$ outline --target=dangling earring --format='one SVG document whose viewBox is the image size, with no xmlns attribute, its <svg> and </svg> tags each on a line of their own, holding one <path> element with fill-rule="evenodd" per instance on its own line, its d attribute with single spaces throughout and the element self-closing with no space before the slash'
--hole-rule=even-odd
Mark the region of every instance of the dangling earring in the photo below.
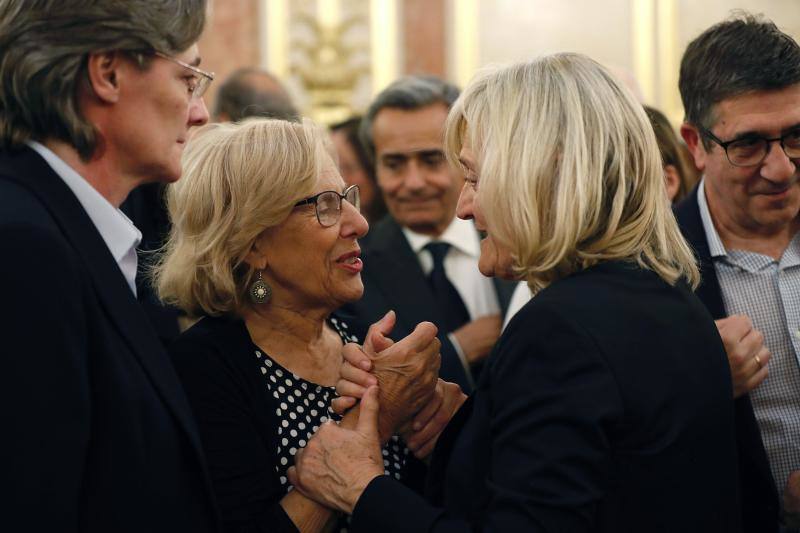
<svg viewBox="0 0 800 533">
<path fill-rule="evenodd" d="M 250 285 L 249 293 L 251 300 L 254 304 L 263 304 L 269 301 L 272 293 L 271 287 L 262 280 L 262 273 L 259 269 L 257 276 L 257 279 Z"/>
</svg>

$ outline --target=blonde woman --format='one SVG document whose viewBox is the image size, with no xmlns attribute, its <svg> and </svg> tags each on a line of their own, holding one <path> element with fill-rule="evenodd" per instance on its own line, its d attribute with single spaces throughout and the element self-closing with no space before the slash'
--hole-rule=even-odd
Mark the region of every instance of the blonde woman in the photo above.
<svg viewBox="0 0 800 533">
<path fill-rule="evenodd" d="M 372 421 L 378 409 L 382 414 L 395 408 L 376 399 L 376 387 L 369 387 L 361 402 L 361 419 L 356 430 L 329 426 L 308 443 L 289 475 L 302 493 L 353 514 L 353 531 L 455 531 L 730 532 L 740 530 L 730 375 L 724 350 L 712 320 L 690 288 L 698 283 L 698 271 L 664 198 L 663 175 L 656 142 L 641 105 L 601 66 L 583 55 L 559 54 L 486 72 L 471 83 L 451 110 L 446 134 L 448 155 L 464 167 L 467 177 L 457 212 L 488 233 L 481 246 L 480 269 L 485 275 L 525 279 L 536 295 L 511 321 L 497 345 L 475 391 L 443 431 L 433 457 L 430 499 L 426 502 L 383 475 L 373 457 L 378 446 Z M 364 377 L 344 366 L 349 382 Z"/>
<path fill-rule="evenodd" d="M 182 180 L 169 188 L 168 207 L 173 225 L 164 255 L 155 274 L 160 297 L 201 319 L 169 348 L 198 424 L 225 531 L 326 531 L 346 525 L 339 515 L 293 492 L 285 474 L 295 456 L 322 423 L 338 417 L 330 411 L 344 344 L 362 337 L 355 325 L 331 315 L 340 305 L 359 299 L 363 293 L 359 240 L 369 229 L 360 211 L 358 186 L 346 187 L 334 163 L 326 133 L 309 122 L 299 124 L 276 120 L 253 120 L 235 124 L 213 125 L 199 131 L 184 152 Z M 419 382 L 425 393 L 407 397 L 401 390 L 391 396 L 410 408 L 403 423 L 429 400 L 438 371 L 438 345 L 435 327 L 423 323 L 409 336 L 390 347 L 368 343 L 373 349 L 385 348 L 384 357 L 411 359 L 398 376 Z M 407 478 L 411 458 L 405 444 L 388 432 L 382 437 L 386 472 L 397 479 Z M 375 334 L 391 330 L 391 313 L 376 326 Z M 388 394 L 391 379 L 380 377 Z M 347 427 L 354 415 L 341 422 Z M 387 427 L 398 425 L 386 418 Z"/>
</svg>

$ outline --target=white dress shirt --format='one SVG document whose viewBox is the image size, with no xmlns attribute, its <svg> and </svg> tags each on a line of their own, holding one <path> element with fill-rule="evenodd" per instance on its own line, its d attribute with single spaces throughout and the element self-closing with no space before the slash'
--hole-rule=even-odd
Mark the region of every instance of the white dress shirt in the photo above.
<svg viewBox="0 0 800 533">
<path fill-rule="evenodd" d="M 35 141 L 29 141 L 28 145 L 40 155 L 72 191 L 100 234 L 119 267 L 135 296 L 136 293 L 135 281 L 138 262 L 136 248 L 141 241 L 142 235 L 132 222 L 120 209 L 115 207 L 72 168 L 53 152 L 42 144 Z"/>
<path fill-rule="evenodd" d="M 449 226 L 438 238 L 416 233 L 404 227 L 403 232 L 411 248 L 417 256 L 424 274 L 428 276 L 433 268 L 433 259 L 431 253 L 423 248 L 431 241 L 445 242 L 451 245 L 443 262 L 445 273 L 461 297 L 472 320 L 486 316 L 500 314 L 500 308 L 496 292 L 492 280 L 482 275 L 478 269 L 478 260 L 480 256 L 480 239 L 472 222 L 455 217 Z M 448 337 L 460 359 L 469 381 L 473 384 L 470 366 L 455 336 L 451 332 Z"/>
<path fill-rule="evenodd" d="M 516 286 L 509 301 L 509 303 L 503 323 L 502 329 L 503 331 L 513 317 L 524 305 L 528 303 L 533 296 L 526 281 L 519 281 Z"/>
<path fill-rule="evenodd" d="M 447 242 L 451 246 L 444 260 L 445 273 L 460 295 L 472 320 L 480 317 L 501 313 L 493 282 L 478 271 L 478 260 L 480 256 L 480 239 L 473 223 L 456 217 L 442 234 L 437 238 L 413 232 L 407 228 L 402 229 L 412 249 L 417 256 L 424 274 L 428 276 L 433 268 L 433 259 L 429 251 L 423 248 L 431 241 Z"/>
</svg>

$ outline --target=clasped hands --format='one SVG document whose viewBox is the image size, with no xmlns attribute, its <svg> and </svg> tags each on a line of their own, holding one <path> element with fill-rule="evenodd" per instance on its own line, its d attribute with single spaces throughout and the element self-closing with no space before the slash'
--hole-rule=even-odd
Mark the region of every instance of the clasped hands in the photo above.
<svg viewBox="0 0 800 533">
<path fill-rule="evenodd" d="M 381 446 L 394 434 L 399 432 L 412 452 L 419 458 L 424 458 L 431 452 L 440 433 L 466 398 L 458 386 L 438 379 L 440 343 L 436 337 L 437 328 L 429 322 L 420 323 L 411 334 L 396 343 L 387 337 L 394 326 L 395 314 L 391 311 L 370 328 L 363 346 L 348 343 L 343 350 L 344 359 L 337 388 L 340 398 L 334 400 L 333 408 L 338 412 L 350 411 L 341 424 L 325 423 L 295 457 L 295 465 L 289 469 L 288 478 L 294 487 L 308 497 L 331 508 L 350 513 L 367 485 L 376 477 L 384 474 Z M 358 422 L 348 423 L 356 415 Z"/>
</svg>

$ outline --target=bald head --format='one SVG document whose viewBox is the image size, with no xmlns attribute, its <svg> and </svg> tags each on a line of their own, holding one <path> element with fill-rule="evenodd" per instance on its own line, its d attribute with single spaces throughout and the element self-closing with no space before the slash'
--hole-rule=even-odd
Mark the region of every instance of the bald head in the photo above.
<svg viewBox="0 0 800 533">
<path fill-rule="evenodd" d="M 285 89 L 278 79 L 267 71 L 253 68 L 246 68 L 235 71 L 221 86 L 218 95 L 214 114 L 215 120 L 221 122 L 228 121 L 237 122 L 249 117 L 266 117 L 294 121 L 299 120 L 299 115 Z"/>
</svg>

